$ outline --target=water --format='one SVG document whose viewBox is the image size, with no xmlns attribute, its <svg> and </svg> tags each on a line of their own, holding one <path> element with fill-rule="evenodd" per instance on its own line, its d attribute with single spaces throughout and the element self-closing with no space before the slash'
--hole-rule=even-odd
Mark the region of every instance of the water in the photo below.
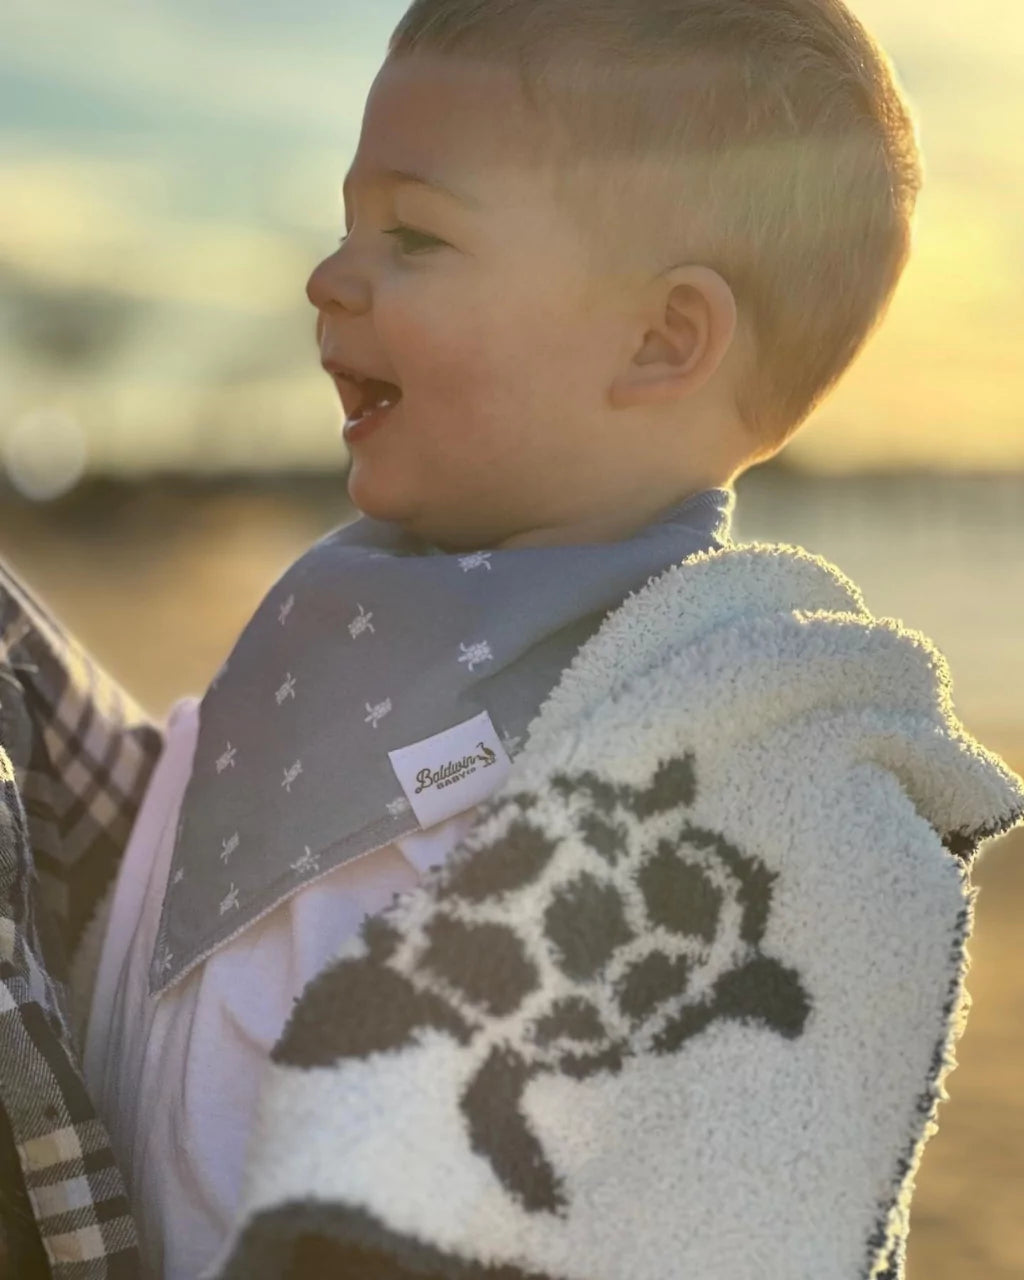
<svg viewBox="0 0 1024 1280">
<path fill-rule="evenodd" d="M 353 517 L 341 476 L 322 475 L 241 486 L 168 482 L 100 491 L 85 489 L 49 506 L 0 500 L 0 554 L 11 560 L 147 706 L 159 714 L 179 695 L 204 688 L 264 593 L 286 566 L 325 531 Z M 763 467 L 739 479 L 736 538 L 798 544 L 831 560 L 861 587 L 870 610 L 924 632 L 942 649 L 952 667 L 955 706 L 970 730 L 1001 752 L 1024 740 L 1024 476 L 969 477 L 920 475 L 840 478 L 806 476 L 781 469 Z"/>
<path fill-rule="evenodd" d="M 768 471 L 744 476 L 738 484 L 736 538 L 796 543 L 831 560 L 861 587 L 868 607 L 878 616 L 893 617 L 929 636 L 945 655 L 952 669 L 955 707 L 970 728 L 1005 738 L 1021 738 L 1024 726 L 1024 476 L 971 477 L 915 475 L 822 480 Z"/>
</svg>

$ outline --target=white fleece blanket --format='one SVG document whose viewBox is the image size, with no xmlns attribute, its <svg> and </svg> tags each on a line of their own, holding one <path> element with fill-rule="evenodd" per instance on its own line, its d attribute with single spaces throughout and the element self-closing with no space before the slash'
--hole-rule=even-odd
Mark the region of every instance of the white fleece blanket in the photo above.
<svg viewBox="0 0 1024 1280">
<path fill-rule="evenodd" d="M 966 1017 L 965 975 L 975 893 L 967 872 L 980 844 L 1024 820 L 1024 782 L 967 733 L 953 711 L 948 665 L 925 636 L 869 614 L 857 589 L 834 566 L 797 548 L 748 544 L 694 557 L 632 594 L 581 651 L 539 713 L 508 781 L 444 865 L 378 917 L 303 992 L 269 1065 L 239 1226 L 213 1273 L 223 1280 L 332 1276 L 376 1280 L 857 1280 L 901 1276 L 913 1181 Z"/>
</svg>

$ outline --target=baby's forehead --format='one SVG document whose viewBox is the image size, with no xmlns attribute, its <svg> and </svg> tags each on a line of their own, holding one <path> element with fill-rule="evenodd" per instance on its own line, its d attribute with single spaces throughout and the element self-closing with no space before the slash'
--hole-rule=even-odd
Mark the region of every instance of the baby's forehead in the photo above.
<svg viewBox="0 0 1024 1280">
<path fill-rule="evenodd" d="M 422 158 L 527 181 L 532 173 L 540 178 L 541 161 L 550 149 L 551 124 L 528 104 L 517 76 L 511 70 L 464 58 L 419 55 L 385 62 L 372 85 L 364 111 L 360 146 L 376 151 L 409 149 Z"/>
<path fill-rule="evenodd" d="M 460 58 L 418 55 L 384 63 L 368 96 L 356 167 L 359 173 L 390 165 L 423 171 L 467 198 L 463 202 L 469 211 L 505 219 L 518 210 L 530 210 L 532 217 L 553 219 L 566 212 L 591 224 L 591 210 L 605 229 L 625 225 L 636 212 L 636 195 L 654 188 L 666 173 L 663 156 L 653 172 L 641 172 L 649 157 L 616 154 L 609 157 L 574 146 L 555 106 L 528 101 L 516 72 Z"/>
</svg>

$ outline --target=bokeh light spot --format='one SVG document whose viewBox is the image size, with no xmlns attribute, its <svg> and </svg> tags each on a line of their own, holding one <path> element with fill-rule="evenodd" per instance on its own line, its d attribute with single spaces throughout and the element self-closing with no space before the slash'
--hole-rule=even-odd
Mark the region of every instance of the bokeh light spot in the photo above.
<svg viewBox="0 0 1024 1280">
<path fill-rule="evenodd" d="M 81 479 L 86 467 L 88 449 L 84 431 L 75 416 L 61 407 L 48 406 L 27 411 L 8 431 L 3 443 L 3 461 L 10 481 L 14 488 L 33 501 L 50 501 L 71 490 Z"/>
</svg>

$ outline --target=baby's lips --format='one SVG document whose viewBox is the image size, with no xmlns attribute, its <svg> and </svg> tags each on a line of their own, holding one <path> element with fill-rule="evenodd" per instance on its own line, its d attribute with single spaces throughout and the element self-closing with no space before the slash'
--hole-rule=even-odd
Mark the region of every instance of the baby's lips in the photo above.
<svg viewBox="0 0 1024 1280">
<path fill-rule="evenodd" d="M 338 389 L 347 415 L 353 416 L 386 398 L 393 404 L 402 398 L 402 390 L 396 383 L 361 373 L 333 358 L 327 357 L 321 360 L 322 367 L 331 375 Z"/>
</svg>

